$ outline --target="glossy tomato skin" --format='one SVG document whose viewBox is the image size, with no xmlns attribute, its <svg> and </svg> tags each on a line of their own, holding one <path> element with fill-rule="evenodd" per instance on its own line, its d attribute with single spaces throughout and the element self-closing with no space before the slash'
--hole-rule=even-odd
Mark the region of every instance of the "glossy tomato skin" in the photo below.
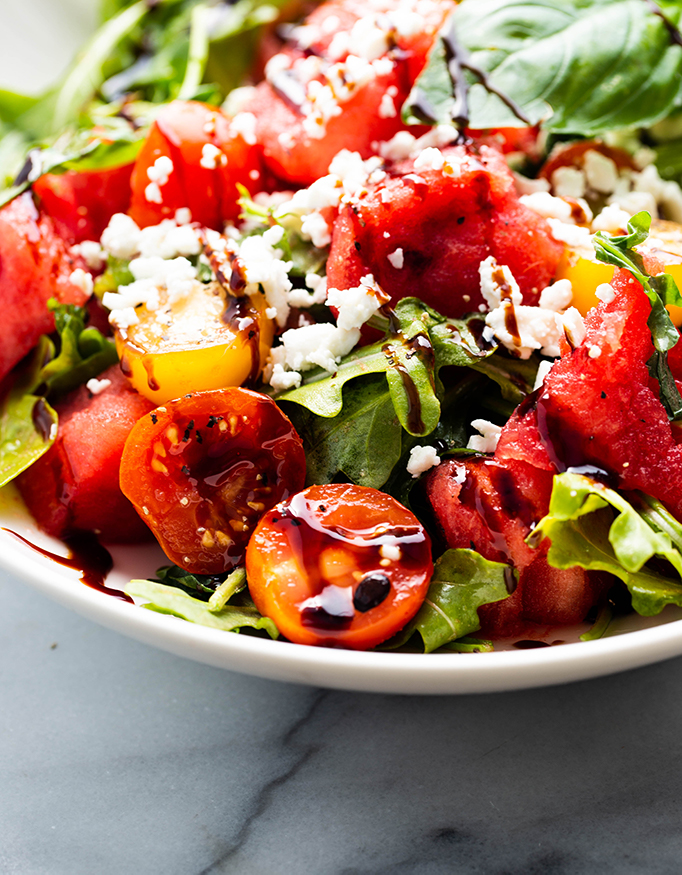
<svg viewBox="0 0 682 875">
<path fill-rule="evenodd" d="M 194 574 L 220 574 L 240 564 L 253 528 L 266 510 L 302 488 L 305 478 L 305 458 L 301 441 L 290 422 L 269 397 L 242 388 L 232 387 L 218 390 L 197 392 L 169 402 L 139 420 L 125 444 L 121 466 L 121 488 L 150 528 L 171 561 Z"/>
<path fill-rule="evenodd" d="M 157 224 L 164 219 L 173 217 L 177 208 L 190 208 L 192 219 L 210 228 L 220 229 L 224 221 L 237 219 L 239 212 L 237 183 L 243 184 L 253 193 L 261 190 L 261 164 L 258 150 L 231 127 L 230 119 L 217 108 L 195 101 L 174 101 L 161 110 L 135 163 L 131 181 L 132 191 L 130 214 L 141 227 Z M 148 198 L 149 170 L 160 157 L 170 158 L 173 167 L 166 181 L 159 183 L 160 204 Z M 205 153 L 205 146 L 212 147 Z"/>
<path fill-rule="evenodd" d="M 424 600 L 433 571 L 430 540 L 417 518 L 393 498 L 374 489 L 350 484 L 331 484 L 311 487 L 274 507 L 262 518 L 249 543 L 246 559 L 247 577 L 251 595 L 262 614 L 271 618 L 284 636 L 295 643 L 342 647 L 359 650 L 372 648 L 398 632 L 415 615 Z"/>
</svg>

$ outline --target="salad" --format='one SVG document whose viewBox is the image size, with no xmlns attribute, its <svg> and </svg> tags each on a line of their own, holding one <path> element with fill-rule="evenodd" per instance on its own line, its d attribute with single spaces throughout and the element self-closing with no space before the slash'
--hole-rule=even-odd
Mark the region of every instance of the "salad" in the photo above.
<svg viewBox="0 0 682 875">
<path fill-rule="evenodd" d="M 37 98 L 0 90 L 0 486 L 14 483 L 40 528 L 70 545 L 157 540 L 168 560 L 153 580 L 132 579 L 121 596 L 146 608 L 217 628 L 323 646 L 465 652 L 491 650 L 500 639 L 541 646 L 551 627 L 589 623 L 584 639 L 603 636 L 615 614 L 634 610 L 648 617 L 682 601 L 682 300 L 682 11 L 677 3 L 640 0 L 328 0 L 320 4 L 206 0 L 105 0 L 102 25 L 58 87 Z"/>
</svg>

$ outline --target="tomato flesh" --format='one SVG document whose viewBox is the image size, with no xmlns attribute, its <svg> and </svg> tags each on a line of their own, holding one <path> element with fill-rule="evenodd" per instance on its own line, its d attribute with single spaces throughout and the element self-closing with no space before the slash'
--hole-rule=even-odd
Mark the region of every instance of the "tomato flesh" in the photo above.
<svg viewBox="0 0 682 875">
<path fill-rule="evenodd" d="M 315 485 L 272 508 L 260 521 L 247 548 L 246 567 L 250 592 L 260 612 L 274 620 L 282 634 L 295 643 L 365 649 L 374 647 L 400 630 L 417 612 L 426 595 L 433 570 L 429 537 L 415 516 L 392 497 L 371 488 L 347 484 Z"/>
<path fill-rule="evenodd" d="M 281 500 L 301 489 L 305 478 L 305 458 L 301 441 L 287 418 L 269 397 L 241 388 L 233 387 L 190 394 L 158 408 L 137 422 L 125 445 L 121 466 L 121 488 L 148 525 L 171 561 L 192 573 L 219 574 L 240 564 L 250 535 L 262 514 Z"/>
</svg>

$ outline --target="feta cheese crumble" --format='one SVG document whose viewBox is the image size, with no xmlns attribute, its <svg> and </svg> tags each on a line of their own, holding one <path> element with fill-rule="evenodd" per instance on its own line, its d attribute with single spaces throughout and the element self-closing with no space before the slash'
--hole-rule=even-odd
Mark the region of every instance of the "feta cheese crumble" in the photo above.
<svg viewBox="0 0 682 875">
<path fill-rule="evenodd" d="M 409 473 L 416 479 L 423 473 L 440 464 L 441 460 L 436 450 L 433 446 L 427 445 L 412 448 L 406 468 Z"/>
<path fill-rule="evenodd" d="M 480 435 L 472 435 L 468 440 L 467 448 L 483 453 L 494 453 L 498 443 L 502 428 L 489 421 L 482 419 L 476 419 L 471 422 L 472 427 L 478 431 Z"/>
</svg>

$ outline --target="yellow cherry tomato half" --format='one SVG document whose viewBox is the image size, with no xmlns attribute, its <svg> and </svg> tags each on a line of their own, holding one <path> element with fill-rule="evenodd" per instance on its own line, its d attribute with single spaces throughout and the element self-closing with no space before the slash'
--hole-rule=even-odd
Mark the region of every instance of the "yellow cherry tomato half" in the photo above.
<svg viewBox="0 0 682 875">
<path fill-rule="evenodd" d="M 600 302 L 595 293 L 598 286 L 604 283 L 610 283 L 613 277 L 614 266 L 586 258 L 568 249 L 560 262 L 557 272 L 557 279 L 565 278 L 571 280 L 573 291 L 573 305 L 584 315 Z M 671 275 L 682 292 L 682 226 L 669 221 L 653 220 L 651 234 L 660 245 L 650 250 L 664 265 L 664 272 Z M 667 307 L 675 326 L 682 326 L 682 307 L 671 305 Z"/>
<path fill-rule="evenodd" d="M 196 285 L 192 293 L 179 300 L 171 301 L 162 293 L 158 307 L 150 311 L 145 305 L 137 309 L 138 323 L 124 329 L 116 329 L 115 337 L 122 370 L 137 391 L 158 405 L 193 392 L 240 385 L 259 374 L 271 347 L 274 330 L 272 321 L 265 315 L 266 303 L 262 294 L 239 298 L 228 297 L 217 282 Z"/>
</svg>

